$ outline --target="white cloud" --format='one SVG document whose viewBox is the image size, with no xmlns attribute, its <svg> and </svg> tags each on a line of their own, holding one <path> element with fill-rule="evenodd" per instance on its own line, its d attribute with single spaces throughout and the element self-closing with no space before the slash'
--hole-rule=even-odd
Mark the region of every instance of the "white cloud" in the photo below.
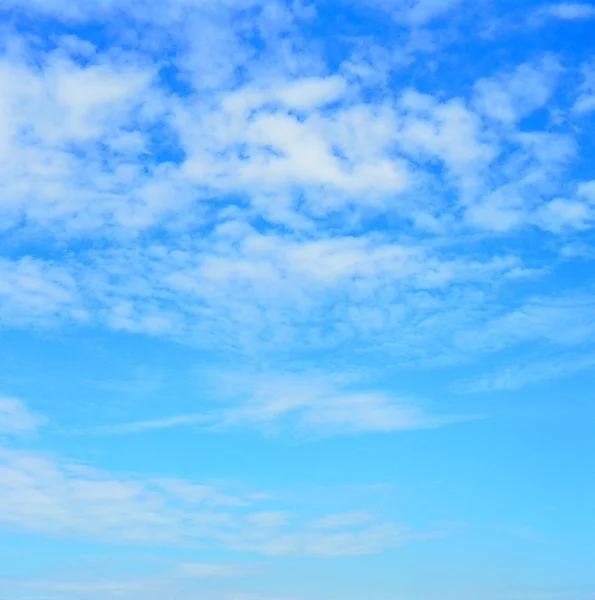
<svg viewBox="0 0 595 600">
<path fill-rule="evenodd" d="M 595 17 L 595 7 L 587 3 L 564 2 L 557 4 L 551 4 L 541 9 L 539 9 L 538 14 L 563 20 L 573 21 L 574 20 L 590 19 Z"/>
<path fill-rule="evenodd" d="M 408 19 L 414 24 L 420 25 L 430 20 L 447 12 L 463 2 L 465 0 L 417 0 L 409 10 L 407 14 Z"/>
<path fill-rule="evenodd" d="M 162 181 L 171 179 L 167 164 L 159 166 L 150 158 L 152 152 L 146 130 L 163 110 L 160 94 L 151 86 L 156 70 L 137 57 L 119 53 L 94 55 L 90 64 L 83 65 L 65 53 L 72 48 L 72 43 L 67 43 L 64 49 L 60 47 L 44 56 L 40 67 L 30 65 L 32 57 L 23 58 L 9 54 L 0 59 L 0 82 L 3 92 L 0 104 L 0 188 L 3 198 L 1 210 L 5 228 L 10 229 L 24 220 L 35 230 L 39 227 L 65 233 L 95 230 L 104 226 L 133 227 L 150 225 L 161 210 L 167 212 L 163 197 L 154 197 Z"/>
<path fill-rule="evenodd" d="M 486 374 L 472 381 L 460 382 L 455 386 L 455 390 L 471 393 L 481 393 L 499 391 L 508 391 L 520 389 L 528 385 L 546 382 L 566 377 L 579 372 L 592 369 L 595 365 L 595 355 L 577 355 L 570 357 L 564 356 L 549 360 L 534 361 L 521 365 L 509 366 Z"/>
<path fill-rule="evenodd" d="M 320 215 L 349 202 L 366 203 L 397 195 L 405 189 L 408 183 L 407 166 L 401 158 L 388 156 L 388 150 L 393 141 L 394 116 L 388 106 L 368 107 L 359 102 L 354 106 L 341 106 L 328 114 L 318 105 L 335 98 L 344 91 L 345 83 L 340 77 L 325 79 L 306 78 L 295 81 L 289 86 L 279 82 L 280 88 L 274 87 L 264 90 L 247 89 L 233 92 L 222 101 L 222 111 L 193 104 L 177 110 L 174 123 L 188 158 L 181 169 L 184 177 L 195 183 L 208 184 L 221 192 L 250 193 L 256 196 L 273 193 L 272 204 L 296 186 L 316 196 L 316 206 L 308 204 L 304 207 Z M 288 112 L 292 108 L 307 111 L 302 117 Z M 286 108 L 276 106 L 280 101 Z"/>
<path fill-rule="evenodd" d="M 290 83 L 284 87 L 276 88 L 273 93 L 283 105 L 290 109 L 301 110 L 311 110 L 317 107 L 323 106 L 334 101 L 338 100 L 345 94 L 347 87 L 346 81 L 340 77 L 336 76 L 324 78 L 304 78 Z"/>
<path fill-rule="evenodd" d="M 260 4 L 253 0 L 168 0 L 164 1 L 152 0 L 131 0 L 124 4 L 114 0 L 80 0 L 74 4 L 66 0 L 34 0 L 26 2 L 22 0 L 6 0 L 3 6 L 6 10 L 17 9 L 30 14 L 48 15 L 69 22 L 75 22 L 99 19 L 103 19 L 111 14 L 119 12 L 125 12 L 136 19 L 143 21 L 158 21 L 170 23 L 182 20 L 190 10 L 197 9 L 208 10 L 220 7 L 228 8 L 232 7 L 245 8 Z"/>
<path fill-rule="evenodd" d="M 137 433 L 155 431 L 183 426 L 189 426 L 205 424 L 209 424 L 211 420 L 208 415 L 200 414 L 189 414 L 187 415 L 180 415 L 158 419 L 138 421 L 133 423 L 100 427 L 97 431 L 100 433 L 111 434 L 118 434 Z"/>
<path fill-rule="evenodd" d="M 296 598 L 273 596 L 266 594 L 232 592 L 228 589 L 215 590 L 206 585 L 205 578 L 185 577 L 181 571 L 133 580 L 90 579 L 86 576 L 59 581 L 51 579 L 25 580 L 0 580 L 4 593 L 3 600 L 21 600 L 34 597 L 54 600 L 87 598 L 101 600 L 107 597 L 122 598 L 129 600 L 159 600 L 165 597 L 179 597 L 206 600 L 297 600 Z"/>
<path fill-rule="evenodd" d="M 133 422 L 120 425 L 99 427 L 96 431 L 103 434 L 134 433 L 158 428 L 168 428 L 200 424 L 211 429 L 226 430 L 231 427 L 254 427 L 264 429 L 279 428 L 319 434 L 387 433 L 397 431 L 436 428 L 472 418 L 464 415 L 432 414 L 424 410 L 418 401 L 399 397 L 383 392 L 353 389 L 332 380 L 337 376 L 326 378 L 315 374 L 301 375 L 280 375 L 232 378 L 241 393 L 219 390 L 227 407 L 197 415 L 178 415 L 153 422 Z M 226 374 L 228 380 L 232 374 Z"/>
<path fill-rule="evenodd" d="M 457 336 L 456 343 L 459 347 L 467 347 L 476 352 L 494 351 L 528 343 L 543 343 L 550 347 L 567 348 L 587 343 L 595 333 L 595 311 L 590 295 L 559 294 L 554 298 L 535 296 L 519 307 L 502 313 L 485 320 L 481 328 L 472 332 L 462 332 Z"/>
<path fill-rule="evenodd" d="M 549 57 L 536 64 L 527 63 L 519 66 L 512 73 L 502 73 L 495 77 L 481 79 L 477 81 L 474 87 L 474 102 L 480 112 L 492 119 L 509 125 L 515 123 L 520 119 L 546 104 L 554 92 L 557 80 L 563 69 L 556 59 Z"/>
<path fill-rule="evenodd" d="M 406 150 L 415 154 L 424 153 L 438 157 L 456 176 L 464 175 L 470 169 L 486 166 L 496 155 L 497 150 L 489 136 L 485 136 L 478 116 L 467 108 L 461 99 L 455 99 L 442 103 L 437 102 L 435 98 L 412 90 L 404 93 L 400 100 L 404 115 L 398 138 Z"/>
<path fill-rule="evenodd" d="M 152 55 L 160 37 L 126 51 L 116 45 L 108 50 L 69 35 L 44 49 L 15 34 L 0 61 L 3 94 L 0 103 L 0 174 L 2 223 L 18 248 L 0 263 L 0 318 L 6 326 L 23 327 L 75 323 L 168 337 L 205 346 L 269 351 L 271 347 L 326 349 L 361 341 L 413 363 L 433 350 L 452 354 L 456 331 L 477 331 L 507 283 L 547 275 L 549 264 L 526 264 L 522 249 L 508 255 L 482 241 L 485 235 L 508 235 L 534 228 L 562 236 L 592 227 L 591 204 L 564 185 L 564 172 L 581 151 L 573 134 L 529 129 L 523 119 L 550 105 L 563 72 L 556 60 L 547 56 L 481 79 L 462 96 L 383 85 L 382 94 L 370 95 L 369 82 L 345 69 L 329 70 L 318 47 L 303 54 L 298 11 L 277 5 L 244 12 L 235 21 L 236 4 L 172 2 L 165 5 L 163 19 L 182 18 L 213 35 L 195 46 L 183 26 L 174 42 L 180 50 L 170 68 L 180 68 L 175 84 L 160 74 Z M 454 5 L 448 2 L 388 3 L 389 10 L 411 12 L 410 21 L 420 23 Z M 113 3 L 69 5 L 50 1 L 33 3 L 25 10 L 79 11 L 81 18 L 117 9 Z M 386 413 L 386 398 L 363 398 L 391 423 L 419 419 L 412 412 Z M 339 421 L 343 406 L 339 400 L 317 413 L 318 425 Z M 153 18 L 157 5 L 132 2 L 121 8 L 137 18 Z M 264 48 L 258 58 L 240 32 L 245 27 L 260 37 Z M 43 248 L 28 258 L 18 244 L 36 237 Z M 166 419 L 135 423 L 137 430 L 176 426 Z M 173 418 L 188 424 L 203 417 L 190 414 Z M 391 52 L 375 59 L 390 71 Z M 72 244 L 72 252 L 62 253 L 53 243 Z M 589 106 L 579 99 L 575 112 Z M 300 419 L 312 419 L 302 407 Z"/>
<path fill-rule="evenodd" d="M 76 284 L 70 273 L 61 264 L 25 257 L 14 261 L 0 258 L 0 321 L 5 324 L 32 325 L 46 325 L 61 319 L 80 321 L 86 319 L 86 313 L 80 302 L 76 288 Z"/>
<path fill-rule="evenodd" d="M 290 377 L 258 383 L 252 395 L 243 402 L 240 408 L 228 410 L 225 421 L 231 425 L 249 423 L 266 425 L 280 423 L 289 418 L 297 419 L 298 426 L 308 431 L 363 432 L 388 432 L 401 430 L 431 428 L 455 422 L 465 417 L 431 415 L 424 412 L 415 402 L 394 398 L 387 394 L 376 392 L 356 391 L 340 388 L 307 378 Z"/>
<path fill-rule="evenodd" d="M 559 67 L 553 59 L 520 66 L 515 72 L 480 80 L 475 87 L 474 111 L 462 97 L 443 100 L 411 90 L 390 92 L 395 96 L 372 104 L 362 100 L 360 84 L 339 75 L 257 74 L 243 86 L 220 80 L 217 90 L 182 97 L 158 84 L 157 67 L 140 54 L 121 51 L 99 53 L 80 40 L 63 37 L 57 49 L 35 57 L 40 67 L 31 67 L 32 60 L 14 52 L 5 55 L 0 75 L 10 93 L 4 94 L 0 119 L 4 122 L 2 175 L 5 223 L 12 227 L 24 221 L 28 231 L 65 235 L 118 236 L 157 226 L 189 229 L 219 220 L 226 211 L 207 202 L 214 196 L 236 196 L 247 209 L 241 219 L 261 216 L 275 224 L 315 233 L 318 219 L 341 213 L 355 223 L 365 212 L 399 215 L 434 231 L 445 229 L 445 209 L 457 211 L 443 203 L 445 192 L 459 194 L 464 204 L 495 191 L 493 181 L 522 181 L 522 175 L 494 165 L 506 155 L 501 133 L 483 124 L 481 114 L 511 125 L 544 104 L 552 93 Z M 509 140 L 521 148 L 523 162 L 539 161 L 544 181 L 552 181 L 540 153 L 545 144 L 527 145 L 518 131 Z M 432 164 L 438 159 L 450 176 L 442 183 Z M 71 55 L 83 51 L 90 59 L 85 65 Z M 475 218 L 468 223 L 483 224 L 487 219 Z M 25 44 L 25 55 L 35 52 Z M 160 138 L 152 137 L 156 127 Z"/>
<path fill-rule="evenodd" d="M 584 203 L 579 201 L 560 198 L 555 198 L 539 208 L 538 218 L 543 224 L 545 228 L 551 231 L 559 231 L 570 228 L 579 230 L 590 226 L 590 222 L 595 218 L 595 212 Z"/>
<path fill-rule="evenodd" d="M 595 110 L 595 65 L 587 65 L 583 67 L 583 73 L 584 79 L 580 89 L 580 93 L 574 105 L 574 110 L 581 115 L 586 115 Z"/>
<path fill-rule="evenodd" d="M 595 181 L 589 181 L 578 184 L 575 198 L 568 199 L 562 198 L 555 198 L 539 207 L 537 217 L 544 228 L 554 232 L 573 230 L 590 229 L 595 223 Z"/>
<path fill-rule="evenodd" d="M 205 346 L 228 346 L 254 351 L 255 340 L 262 349 L 282 342 L 289 347 L 332 346 L 366 337 L 381 345 L 397 341 L 412 357 L 421 351 L 432 330 L 430 317 L 455 309 L 466 295 L 472 303 L 476 286 L 489 286 L 496 276 L 500 281 L 540 275 L 512 256 L 461 258 L 449 250 L 430 245 L 398 245 L 378 235 L 309 239 L 264 235 L 240 222 L 229 222 L 205 239 L 177 244 L 148 243 L 86 253 L 61 266 L 60 276 L 73 287 L 52 303 L 40 298 L 38 320 L 46 324 L 82 319 L 114 329 L 174 337 Z M 7 325 L 18 326 L 32 322 L 30 291 L 18 278 L 6 291 L 10 299 L 1 315 Z M 35 262 L 35 286 L 45 291 L 47 275 L 55 266 L 39 260 Z M 148 420 L 136 426 L 141 429 L 160 428 L 171 423 Z M 458 327 L 452 319 L 442 321 L 440 327 Z M 183 420 L 200 421 L 200 415 L 182 415 Z M 7 272 L 21 267 L 20 263 L 8 262 Z"/>
<path fill-rule="evenodd" d="M 39 427 L 45 423 L 45 418 L 41 415 L 29 410 L 25 404 L 20 400 L 16 398 L 4 397 L 0 397 L 0 435 L 15 435 L 35 432 Z"/>
<path fill-rule="evenodd" d="M 416 540 L 432 537 L 413 533 L 406 529 L 390 523 L 385 523 L 365 527 L 361 529 L 351 529 L 347 531 L 336 531 L 326 532 L 322 535 L 315 531 L 310 532 L 282 534 L 265 540 L 259 535 L 247 540 L 243 540 L 234 546 L 241 551 L 254 551 L 267 555 L 297 555 L 301 554 L 324 557 L 357 556 L 377 553 L 386 548 L 400 546 Z"/>
<path fill-rule="evenodd" d="M 458 6 L 465 0 L 375 0 L 373 4 L 391 13 L 396 20 L 405 22 L 413 26 L 421 26 L 436 18 L 444 15 Z"/>
<path fill-rule="evenodd" d="M 255 511 L 255 504 L 265 501 L 252 494 L 244 495 L 241 502 L 213 487 L 185 480 L 105 472 L 38 453 L 0 448 L 0 523 L 5 527 L 56 537 L 82 539 L 116 543 L 142 543 L 154 546 L 177 545 L 196 547 L 215 547 L 266 554 L 359 555 L 427 537 L 428 533 L 420 533 L 376 518 L 345 531 L 339 525 L 330 533 L 297 514 L 278 517 L 287 513 Z M 321 514 L 316 520 L 325 519 Z"/>
<path fill-rule="evenodd" d="M 315 524 L 315 526 L 322 529 L 332 529 L 361 526 L 374 520 L 373 515 L 365 511 L 354 511 L 356 512 L 340 513 L 333 515 L 329 515 L 319 520 Z"/>
</svg>

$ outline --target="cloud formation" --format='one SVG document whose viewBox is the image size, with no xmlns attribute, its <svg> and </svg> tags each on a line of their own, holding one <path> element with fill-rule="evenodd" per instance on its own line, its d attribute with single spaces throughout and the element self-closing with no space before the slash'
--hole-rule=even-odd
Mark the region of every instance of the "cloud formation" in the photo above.
<svg viewBox="0 0 595 600">
<path fill-rule="evenodd" d="M 41 415 L 29 410 L 23 402 L 17 398 L 4 397 L 0 397 L 0 435 L 16 435 L 32 433 L 45 423 L 45 418 Z"/>
<path fill-rule="evenodd" d="M 206 600 L 280 600 L 286 593 L 272 584 L 279 566 L 378 553 L 443 534 L 433 519 L 471 514 L 484 522 L 497 517 L 535 522 L 555 541 L 547 548 L 577 549 L 541 572 L 559 580 L 579 572 L 583 525 L 572 528 L 576 506 L 562 495 L 584 498 L 583 484 L 571 481 L 579 459 L 566 453 L 583 439 L 578 426 L 567 443 L 538 448 L 543 461 L 569 466 L 543 478 L 525 463 L 529 427 L 494 455 L 489 440 L 502 440 L 499 420 L 474 422 L 490 411 L 491 392 L 505 392 L 593 370 L 595 323 L 591 269 L 595 228 L 595 181 L 592 168 L 595 103 L 595 63 L 588 33 L 595 9 L 587 3 L 442 0 L 339 0 L 333 5 L 307 0 L 4 0 L 0 10 L 0 321 L 6 340 L 0 366 L 7 395 L 0 397 L 0 526 L 21 539 L 51 540 L 50 560 L 80 544 L 107 552 L 156 553 L 150 576 L 134 576 L 130 557 L 107 573 L 57 573 L 3 578 L 8 598 L 195 598 Z M 389 597 L 517 598 L 561 595 L 547 591 L 422 589 L 429 579 L 426 567 L 413 593 L 413 573 L 383 592 Z M 501 582 L 497 553 L 505 541 L 480 535 L 473 522 L 474 534 L 452 544 L 439 568 L 451 570 L 456 555 L 481 557 L 479 541 L 490 547 L 489 567 Z M 525 488 L 535 477 L 538 498 L 553 496 L 570 526 L 555 528 Z M 291 482 L 294 464 L 309 482 L 344 477 L 349 484 L 321 492 L 313 483 L 299 499 Z M 246 558 L 276 563 L 266 584 L 251 586 L 252 566 L 236 561 Z M 376 567 L 364 560 L 340 564 L 344 574 L 362 568 L 377 585 Z M 246 477 L 243 483 L 205 479 L 219 468 Z M 48 421 L 13 395 L 52 406 Z M 367 596 L 341 575 L 340 598 Z M 333 561 L 326 561 L 318 576 L 332 578 Z M 158 460 L 147 464 L 155 443 L 162 443 Z M 498 530 L 532 531 L 520 523 Z M 554 415 L 559 400 L 543 397 Z M 52 366 L 41 378 L 36 370 L 42 362 Z M 503 459 L 502 475 L 490 469 Z"/>
<path fill-rule="evenodd" d="M 424 539 L 434 533 L 418 532 L 390 521 L 383 521 L 374 516 L 361 523 L 324 515 L 310 522 L 297 514 L 259 509 L 259 495 L 246 494 L 242 497 L 234 497 L 209 485 L 175 478 L 139 476 L 107 472 L 35 452 L 1 448 L 0 453 L 0 522 L 14 529 L 60 538 L 90 540 L 121 544 L 150 544 L 154 546 L 176 546 L 200 548 L 219 548 L 268 555 L 294 555 L 339 556 L 371 554 L 386 548 Z M 220 575 L 224 573 L 189 567 L 185 571 L 187 576 Z M 320 519 L 326 520 L 328 526 L 320 528 Z"/>
<path fill-rule="evenodd" d="M 595 9 L 591 4 L 576 2 L 563 2 L 556 4 L 551 4 L 546 6 L 539 11 L 541 14 L 546 16 L 569 21 L 595 18 Z"/>
<path fill-rule="evenodd" d="M 227 373 L 221 377 L 227 381 L 215 393 L 219 407 L 207 412 L 182 414 L 150 420 L 100 426 L 93 431 L 97 434 L 116 435 L 148 432 L 183 427 L 191 427 L 213 431 L 228 432 L 235 429 L 254 428 L 267 431 L 287 432 L 293 430 L 302 434 L 317 435 L 371 433 L 387 433 L 399 431 L 431 429 L 476 419 L 472 415 L 433 414 L 424 408 L 418 399 L 393 397 L 388 393 L 368 389 L 365 385 L 345 385 L 337 375 L 313 373 L 305 374 L 280 374 L 265 373 L 255 376 L 233 376 Z"/>
</svg>

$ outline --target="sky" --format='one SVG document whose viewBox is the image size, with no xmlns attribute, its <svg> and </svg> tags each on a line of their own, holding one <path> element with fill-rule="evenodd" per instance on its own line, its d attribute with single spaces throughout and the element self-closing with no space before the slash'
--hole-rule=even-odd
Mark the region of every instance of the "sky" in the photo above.
<svg viewBox="0 0 595 600">
<path fill-rule="evenodd" d="M 1 0 L 0 5 L 0 600 L 595 600 L 595 405 L 595 7 L 592 3 L 488 0 Z"/>
</svg>

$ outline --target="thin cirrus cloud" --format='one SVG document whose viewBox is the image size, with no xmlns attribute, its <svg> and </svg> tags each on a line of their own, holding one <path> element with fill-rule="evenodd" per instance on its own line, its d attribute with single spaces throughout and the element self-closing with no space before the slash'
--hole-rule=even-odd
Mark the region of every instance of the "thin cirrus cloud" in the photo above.
<svg viewBox="0 0 595 600">
<path fill-rule="evenodd" d="M 161 479 L 111 473 L 33 452 L 2 448 L 0 452 L 0 523 L 15 529 L 57 538 L 75 539 L 123 544 L 150 543 L 154 545 L 226 549 L 272 556 L 283 555 L 346 556 L 374 553 L 386 548 L 423 540 L 438 533 L 430 531 L 419 531 L 373 516 L 363 522 L 337 516 L 322 515 L 312 523 L 289 513 L 282 519 L 262 519 L 265 514 L 257 507 L 263 495 L 246 495 L 242 501 L 232 501 L 230 496 L 215 488 L 190 481 Z M 186 570 L 189 577 L 224 575 L 204 568 L 202 572 Z M 328 526 L 320 528 L 321 518 Z"/>
<path fill-rule="evenodd" d="M 13 435 L 30 434 L 35 432 L 46 422 L 46 418 L 42 415 L 31 411 L 19 398 L 4 397 L 0 397 L 0 435 Z"/>
<path fill-rule="evenodd" d="M 533 384 L 538 384 L 568 377 L 574 374 L 590 370 L 595 366 L 595 356 L 589 354 L 546 360 L 536 361 L 519 366 L 510 366 L 485 374 L 474 380 L 455 384 L 454 389 L 461 392 L 470 393 L 480 393 L 517 390 Z"/>
<path fill-rule="evenodd" d="M 336 434 L 379 433 L 436 428 L 476 419 L 479 416 L 452 414 L 434 414 L 424 409 L 418 400 L 392 397 L 386 393 L 374 391 L 360 391 L 343 387 L 333 380 L 336 376 L 322 377 L 318 374 L 302 375 L 268 375 L 256 378 L 252 377 L 240 381 L 233 379 L 244 391 L 238 398 L 225 397 L 230 393 L 220 389 L 220 399 L 227 407 L 201 413 L 175 415 L 158 419 L 100 426 L 93 431 L 98 434 L 111 435 L 141 433 L 183 427 L 195 427 L 217 431 L 247 428 L 284 431 L 291 430 L 307 434 L 325 435 Z"/>
<path fill-rule="evenodd" d="M 54 454 L 4 447 L 0 451 L 0 523 L 22 531 L 58 538 L 86 540 L 122 544 L 150 543 L 159 545 L 234 550 L 272 556 L 287 555 L 343 556 L 375 553 L 385 548 L 423 540 L 438 533 L 431 531 L 418 531 L 390 521 L 383 521 L 376 514 L 357 512 L 320 515 L 309 520 L 297 514 L 274 506 L 270 494 L 249 492 L 235 493 L 219 485 L 175 477 L 112 472 L 93 468 L 86 464 L 67 460 Z M 0 403 L 0 433 L 15 434 L 32 431 L 43 422 L 43 418 L 29 410 L 21 400 L 4 398 Z M 176 572 L 178 577 L 199 578 L 240 576 L 235 568 L 212 564 L 187 563 Z M 75 584 L 66 591 L 82 591 Z M 112 584 L 103 584 L 108 592 Z"/>
</svg>

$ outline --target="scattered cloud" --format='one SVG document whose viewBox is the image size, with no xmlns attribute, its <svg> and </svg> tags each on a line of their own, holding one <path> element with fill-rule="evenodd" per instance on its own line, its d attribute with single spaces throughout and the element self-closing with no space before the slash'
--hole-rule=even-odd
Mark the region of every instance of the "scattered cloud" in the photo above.
<svg viewBox="0 0 595 600">
<path fill-rule="evenodd" d="M 431 534 L 412 530 L 391 522 L 384 522 L 375 517 L 365 522 L 345 524 L 331 518 L 329 528 L 320 529 L 320 516 L 312 523 L 295 514 L 257 510 L 254 504 L 265 502 L 248 493 L 239 501 L 228 494 L 210 486 L 184 480 L 103 472 L 78 463 L 72 463 L 39 453 L 2 448 L 0 452 L 0 522 L 5 527 L 54 537 L 101 541 L 116 544 L 150 544 L 155 547 L 170 546 L 221 548 L 271 555 L 304 555 L 335 556 L 368 554 L 389 547 L 424 539 Z M 208 569 L 196 567 L 194 576 L 208 576 Z M 215 577 L 217 570 L 213 568 L 209 574 Z M 190 576 L 192 570 L 189 566 L 186 574 Z"/>
<path fill-rule="evenodd" d="M 559 358 L 548 360 L 535 361 L 520 365 L 509 366 L 505 368 L 488 373 L 472 381 L 466 382 L 460 382 L 455 386 L 455 390 L 472 393 L 479 393 L 516 390 L 532 384 L 538 384 L 566 377 L 579 372 L 589 370 L 595 367 L 595 355 L 579 355 L 578 356 Z"/>
<path fill-rule="evenodd" d="M 46 422 L 45 417 L 28 409 L 28 407 L 20 400 L 16 398 L 6 397 L 0 397 L 0 435 L 17 435 L 31 433 L 35 432 L 38 428 Z"/>
<path fill-rule="evenodd" d="M 595 7 L 588 3 L 561 2 L 563 3 L 551 4 L 539 9 L 538 12 L 539 15 L 569 21 L 588 19 L 595 17 Z"/>
<path fill-rule="evenodd" d="M 522 118 L 545 105 L 555 91 L 557 80 L 563 69 L 557 60 L 552 57 L 546 57 L 540 63 L 534 64 L 528 63 L 518 66 L 512 73 L 502 73 L 495 77 L 481 79 L 476 82 L 474 92 L 474 102 L 480 112 L 489 118 L 507 125 L 515 124 Z"/>
<path fill-rule="evenodd" d="M 457 7 L 462 4 L 466 0 L 376 0 L 373 4 L 391 13 L 395 20 L 406 23 L 414 27 L 422 26 L 435 19 L 444 16 Z"/>
<path fill-rule="evenodd" d="M 583 76 L 583 82 L 581 86 L 579 95 L 573 107 L 575 112 L 581 115 L 587 115 L 595 110 L 595 64 L 587 64 L 582 68 Z"/>
<path fill-rule="evenodd" d="M 595 13 L 590 3 L 562 2 L 502 11 L 499 3 L 458 0 L 383 0 L 343 2 L 331 19 L 322 3 L 278 0 L 4 0 L 0 14 L 6 16 L 0 51 L 0 326 L 6 330 L 109 332 L 109 344 L 132 336 L 181 342 L 226 365 L 227 389 L 215 389 L 215 402 L 194 407 L 174 402 L 156 415 L 129 405 L 128 422 L 86 428 L 100 444 L 101 436 L 167 432 L 186 427 L 229 433 L 242 430 L 311 436 L 376 434 L 437 428 L 474 418 L 448 410 L 437 389 L 431 403 L 372 380 L 372 364 L 394 369 L 444 367 L 489 357 L 506 367 L 459 381 L 458 392 L 512 390 L 593 368 L 594 313 L 591 282 L 572 268 L 594 258 L 595 186 L 587 167 L 592 157 L 592 119 L 595 112 L 595 71 L 585 48 L 565 42 L 549 53 L 537 27 L 557 23 L 578 31 Z M 276 556 L 359 556 L 443 534 L 439 531 L 417 531 L 342 499 L 337 508 L 295 507 L 287 497 L 186 477 L 101 470 L 57 455 L 12 447 L 41 428 L 45 419 L 16 398 L 0 398 L 0 435 L 10 440 L 0 451 L 0 524 L 8 530 L 70 540 Z M 72 597 L 192 597 L 186 590 L 246 575 L 251 569 L 225 562 L 185 562 L 156 579 L 80 578 L 4 583 L 23 597 L 39 594 Z M 126 390 L 159 397 L 161 378 L 141 372 L 119 390 L 111 381 L 103 386 L 115 396 Z M 268 366 L 252 376 L 238 369 L 244 363 Z M 263 600 L 254 594 L 232 594 L 224 600 Z M 511 598 L 542 594 L 509 590 Z M 521 30 L 525 38 L 514 44 L 509 36 Z M 368 376 L 346 375 L 356 367 Z M 330 366 L 313 373 L 312 364 Z"/>
<path fill-rule="evenodd" d="M 2 220 L 12 250 L 0 261 L 0 320 L 6 327 L 89 326 L 171 338 L 205 347 L 255 353 L 294 348 L 324 350 L 363 343 L 411 363 L 429 358 L 427 353 L 455 354 L 456 336 L 481 330 L 495 310 L 514 313 L 526 299 L 514 294 L 520 281 L 539 281 L 549 275 L 551 260 L 537 261 L 522 251 L 505 252 L 485 239 L 538 229 L 544 236 L 588 232 L 594 226 L 592 202 L 563 182 L 563 175 L 580 151 L 576 130 L 555 131 L 526 122 L 540 111 L 549 110 L 567 70 L 550 54 L 475 80 L 465 93 L 421 91 L 410 85 L 392 86 L 370 100 L 368 83 L 345 69 L 330 70 L 321 59 L 294 49 L 281 57 L 281 32 L 291 31 L 298 43 L 299 9 L 278 6 L 270 13 L 252 3 L 252 18 L 264 45 L 257 61 L 230 18 L 239 4 L 187 3 L 170 1 L 164 9 L 164 20 L 185 14 L 190 22 L 217 23 L 210 46 L 229 48 L 230 73 L 216 62 L 194 60 L 209 49 L 192 46 L 182 30 L 174 42 L 184 48 L 176 62 L 157 61 L 148 48 L 121 43 L 108 50 L 69 34 L 42 48 L 13 32 L 0 58 L 1 106 L 0 177 L 3 197 Z M 73 7 L 59 1 L 17 6 L 29 11 L 47 11 L 68 19 L 94 18 L 117 7 L 111 2 Z M 387 3 L 387 7 L 419 24 L 456 6 L 454 2 Z M 588 114 L 591 96 L 588 71 L 571 114 Z M 143 18 L 140 1 L 121 8 L 139 19 L 151 19 L 152 4 Z M 176 425 L 167 421 L 138 422 L 137 429 L 154 429 Z M 341 403 L 327 403 L 327 422 L 337 421 Z M 371 396 L 365 400 L 383 411 L 387 401 Z M 420 418 L 392 412 L 389 421 Z M 73 248 L 65 254 L 54 245 L 59 239 Z M 165 67 L 176 71 L 175 83 L 162 74 Z M 41 241 L 34 249 L 26 244 L 32 237 Z"/>
</svg>

